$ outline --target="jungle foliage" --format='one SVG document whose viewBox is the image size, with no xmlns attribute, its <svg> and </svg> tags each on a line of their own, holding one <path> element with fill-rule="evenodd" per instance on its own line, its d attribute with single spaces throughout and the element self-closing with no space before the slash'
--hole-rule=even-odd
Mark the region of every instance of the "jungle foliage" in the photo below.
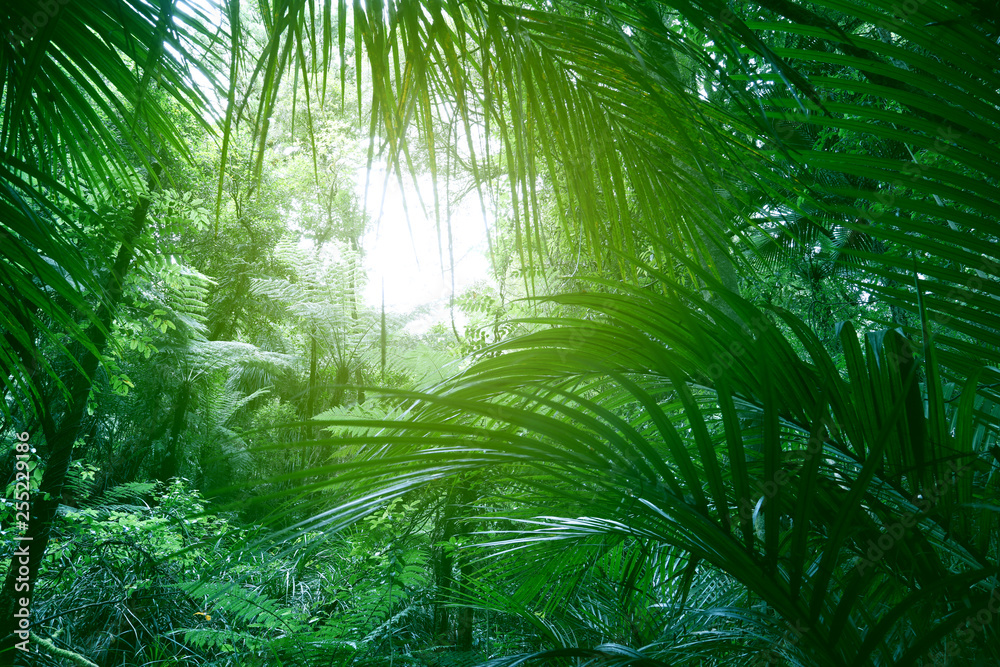
<svg viewBox="0 0 1000 667">
<path fill-rule="evenodd" d="M 191 3 L 168 0 L 48 0 L 0 10 L 0 339 L 5 497 L 0 513 L 6 574 L 0 608 L 2 664 L 157 665 L 986 665 L 1000 660 L 998 509 L 1000 386 L 1000 7 L 990 0 L 757 0 L 525 0 Z M 437 220 L 441 259 L 454 265 L 453 230 L 488 221 L 492 279 L 451 297 L 451 321 L 414 334 L 409 318 L 363 300 L 367 175 L 382 161 L 399 184 L 430 178 L 417 203 Z M 17 622 L 23 591 L 31 593 L 31 636 Z M 466 194 L 482 202 L 482 217 L 456 213 Z"/>
</svg>

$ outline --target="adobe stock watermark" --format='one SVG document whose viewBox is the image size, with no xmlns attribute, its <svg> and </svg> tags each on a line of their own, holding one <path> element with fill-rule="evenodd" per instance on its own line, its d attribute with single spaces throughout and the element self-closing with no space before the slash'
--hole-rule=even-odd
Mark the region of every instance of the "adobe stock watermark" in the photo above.
<svg viewBox="0 0 1000 667">
<path fill-rule="evenodd" d="M 746 353 L 746 347 L 741 343 L 735 340 L 723 351 L 715 355 L 714 361 L 707 366 L 704 371 L 708 378 L 714 382 L 719 379 L 723 373 L 734 365 L 738 359 Z M 763 314 L 757 313 L 750 321 L 745 323 L 746 332 L 755 338 L 759 338 L 766 331 L 775 327 Z"/>
<path fill-rule="evenodd" d="M 23 14 L 19 32 L 9 31 L 7 35 L 8 40 L 17 50 L 32 39 L 53 19 L 58 15 L 62 8 L 69 4 L 70 0 L 39 0 L 35 6 L 36 12 Z"/>
<path fill-rule="evenodd" d="M 17 621 L 16 635 L 21 640 L 14 645 L 19 649 L 25 652 L 29 650 L 31 593 L 29 575 L 30 545 L 32 537 L 23 535 L 27 528 L 30 518 L 30 472 L 29 461 L 31 453 L 31 447 L 28 441 L 30 436 L 26 431 L 17 434 L 14 495 L 15 505 L 15 520 L 17 528 L 22 534 L 16 538 L 18 544 L 14 554 L 14 561 L 12 566 L 17 568 L 16 574 L 15 593 L 23 595 L 15 600 L 14 616 Z"/>
<path fill-rule="evenodd" d="M 944 156 L 963 135 L 953 128 L 943 125 L 938 127 L 933 144 L 923 156 L 937 155 Z M 876 220 L 896 202 L 896 194 L 892 191 L 887 189 L 883 191 L 878 191 L 873 195 L 875 200 L 882 205 L 882 209 L 870 208 L 866 210 L 860 207 L 855 208 L 855 213 L 861 218 L 867 220 Z M 932 168 L 931 165 L 913 159 L 902 168 L 901 173 L 907 176 L 907 181 L 914 183 L 922 177 L 923 173 Z M 896 178 L 890 184 L 895 188 L 900 188 L 906 186 L 902 178 Z"/>
<path fill-rule="evenodd" d="M 786 622 L 787 628 L 778 641 L 784 640 L 792 647 L 798 645 L 802 636 L 809 631 L 808 627 L 804 625 L 800 618 L 794 624 Z M 780 664 L 786 664 L 784 658 L 775 650 L 775 646 L 773 645 L 765 651 L 758 653 L 755 660 L 751 663 L 751 667 L 760 667 L 765 665 Z"/>
<path fill-rule="evenodd" d="M 896 4 L 891 7 L 892 17 L 888 19 L 881 19 L 875 22 L 877 26 L 886 30 L 897 29 L 902 25 L 902 21 L 906 20 L 919 11 L 920 7 L 928 1 L 926 0 L 903 0 L 903 2 Z"/>
<path fill-rule="evenodd" d="M 984 278 L 979 275 L 980 271 L 983 275 L 1000 275 L 1000 265 L 988 258 L 984 256 L 980 258 L 982 263 L 973 269 L 978 274 L 970 276 L 963 286 L 966 291 L 981 290 L 984 283 Z M 954 315 L 951 315 L 940 312 L 935 312 L 932 318 L 934 322 L 942 326 L 946 325 L 954 319 Z M 961 295 L 961 290 L 956 287 L 952 287 L 943 299 L 950 303 L 954 303 Z M 968 307 L 968 300 L 964 299 L 962 305 L 955 311 L 956 313 Z"/>
<path fill-rule="evenodd" d="M 956 664 L 952 660 L 961 653 L 962 648 L 969 645 L 973 642 L 975 635 L 991 625 L 995 617 L 1000 611 L 1000 588 L 994 588 L 987 603 L 974 613 L 970 613 L 959 628 L 961 635 L 956 642 L 950 639 L 946 640 L 945 648 L 934 652 L 926 660 L 920 659 L 914 663 L 914 667 L 944 667 L 948 664 Z"/>
<path fill-rule="evenodd" d="M 938 128 L 932 147 L 928 149 L 928 153 L 922 154 L 926 156 L 935 154 L 943 156 L 952 148 L 953 143 L 963 135 L 952 128 L 944 126 Z M 874 219 L 881 216 L 885 209 L 890 209 L 896 200 L 896 193 L 890 190 L 878 191 L 874 194 L 874 199 L 883 206 L 883 210 L 871 209 L 867 211 L 858 208 L 858 212 L 864 219 Z M 902 168 L 901 173 L 907 176 L 909 182 L 914 183 L 922 177 L 923 173 L 932 168 L 928 163 L 912 160 Z M 894 188 L 900 188 L 906 186 L 902 178 L 895 178 L 891 184 Z"/>
<path fill-rule="evenodd" d="M 770 480 L 764 481 L 755 480 L 754 485 L 761 494 L 761 500 L 756 502 L 752 498 L 744 497 L 738 505 L 738 516 L 742 522 L 752 520 L 756 507 L 761 501 L 766 502 L 778 494 L 779 490 L 790 482 L 795 474 L 814 456 L 821 452 L 825 440 L 823 434 L 834 430 L 836 424 L 829 418 L 824 416 L 821 420 L 821 426 L 817 433 L 811 436 L 805 449 L 803 459 L 795 468 L 790 470 L 780 469 L 776 471 Z"/>
<path fill-rule="evenodd" d="M 888 525 L 883 526 L 884 530 L 877 540 L 869 539 L 866 545 L 868 549 L 865 553 L 865 558 L 854 566 L 859 575 L 863 575 L 866 570 L 880 560 L 904 537 L 908 530 L 918 523 L 920 514 L 928 514 L 938 502 L 952 487 L 957 481 L 961 474 L 972 468 L 971 463 L 958 468 L 953 461 L 948 461 L 949 473 L 944 480 L 935 483 L 933 487 L 913 500 L 919 511 L 905 513 L 900 519 Z"/>
</svg>

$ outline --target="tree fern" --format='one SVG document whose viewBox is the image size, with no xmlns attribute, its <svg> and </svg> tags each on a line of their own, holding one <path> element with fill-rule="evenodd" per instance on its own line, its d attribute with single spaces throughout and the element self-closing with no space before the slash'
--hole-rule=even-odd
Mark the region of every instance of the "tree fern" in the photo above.
<svg viewBox="0 0 1000 667">
<path fill-rule="evenodd" d="M 277 600 L 272 599 L 251 588 L 230 583 L 187 582 L 176 585 L 185 595 L 203 601 L 204 610 L 193 615 L 201 620 L 205 627 L 194 627 L 178 631 L 185 641 L 198 648 L 222 649 L 227 652 L 254 653 L 265 651 L 268 644 L 281 638 L 302 632 L 307 626 L 286 606 Z"/>
</svg>

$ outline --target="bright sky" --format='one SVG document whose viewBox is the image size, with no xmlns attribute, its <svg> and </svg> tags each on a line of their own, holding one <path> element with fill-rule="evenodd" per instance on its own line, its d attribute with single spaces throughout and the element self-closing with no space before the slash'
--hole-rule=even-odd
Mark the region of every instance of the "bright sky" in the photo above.
<svg viewBox="0 0 1000 667">
<path fill-rule="evenodd" d="M 442 242 L 440 247 L 433 208 L 433 186 L 429 174 L 417 180 L 427 209 L 427 216 L 422 210 L 412 180 L 404 174 L 405 193 L 401 191 L 395 175 L 390 175 L 381 216 L 379 212 L 385 180 L 385 166 L 372 169 L 366 208 L 373 222 L 363 241 L 369 282 L 364 297 L 366 302 L 376 308 L 380 307 L 382 285 L 384 280 L 386 309 L 404 313 L 421 306 L 432 306 L 432 315 L 415 324 L 417 329 L 426 329 L 432 322 L 449 320 L 448 303 L 452 293 L 450 260 L 448 254 L 446 213 L 442 210 Z M 455 293 L 459 294 L 476 282 L 487 278 L 490 273 L 485 226 L 477 194 L 473 190 L 452 213 L 451 222 L 455 267 Z M 365 170 L 361 169 L 357 177 L 359 198 L 364 196 Z M 444 200 L 444 183 L 440 184 L 442 207 Z M 403 198 L 404 194 L 409 216 L 408 222 Z"/>
<path fill-rule="evenodd" d="M 385 165 L 372 168 L 365 207 L 373 223 L 362 241 L 369 284 L 362 298 L 371 307 L 380 309 L 384 282 L 386 309 L 403 313 L 425 306 L 430 308 L 431 314 L 408 327 L 415 331 L 426 330 L 432 323 L 450 320 L 448 304 L 452 294 L 451 261 L 448 254 L 446 213 L 442 210 L 442 245 L 438 245 L 438 233 L 433 211 L 433 185 L 428 175 L 418 179 L 427 214 L 423 211 L 411 178 L 404 174 L 405 196 L 409 217 L 404 208 L 404 196 L 394 175 L 390 176 L 384 195 Z M 477 193 L 473 190 L 452 213 L 451 223 L 455 269 L 455 294 L 460 294 L 478 281 L 488 278 L 490 274 L 485 226 Z M 223 17 L 215 3 L 202 0 L 188 0 L 190 12 L 207 14 L 221 22 Z M 203 74 L 194 70 L 193 79 L 215 104 L 217 113 L 224 118 L 223 101 L 216 98 Z M 364 198 L 366 170 L 361 168 L 356 177 L 358 196 Z M 443 183 L 440 187 L 442 206 L 445 200 Z"/>
</svg>

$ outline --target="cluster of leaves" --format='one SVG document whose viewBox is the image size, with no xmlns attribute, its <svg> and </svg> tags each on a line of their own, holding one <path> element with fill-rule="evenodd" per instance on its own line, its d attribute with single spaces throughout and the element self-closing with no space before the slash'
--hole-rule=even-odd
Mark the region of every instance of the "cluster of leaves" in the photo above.
<svg viewBox="0 0 1000 667">
<path fill-rule="evenodd" d="M 65 507 L 38 580 L 33 630 L 43 641 L 34 643 L 33 665 L 57 665 L 62 654 L 46 650 L 48 645 L 101 664 L 183 664 L 188 665 L 311 664 L 322 658 L 346 665 L 371 666 L 388 664 L 388 655 L 395 655 L 395 665 L 420 664 L 414 654 L 430 644 L 430 582 L 427 535 L 419 524 L 419 507 L 396 502 L 335 541 L 319 533 L 305 535 L 288 544 L 276 543 L 265 531 L 240 529 L 233 517 L 206 512 L 206 504 L 186 480 L 176 479 L 168 483 L 133 483 L 110 489 L 81 508 Z M 72 485 L 76 493 L 92 490 L 96 470 L 78 467 Z M 4 548 L 8 554 L 15 544 L 5 539 Z"/>
</svg>

